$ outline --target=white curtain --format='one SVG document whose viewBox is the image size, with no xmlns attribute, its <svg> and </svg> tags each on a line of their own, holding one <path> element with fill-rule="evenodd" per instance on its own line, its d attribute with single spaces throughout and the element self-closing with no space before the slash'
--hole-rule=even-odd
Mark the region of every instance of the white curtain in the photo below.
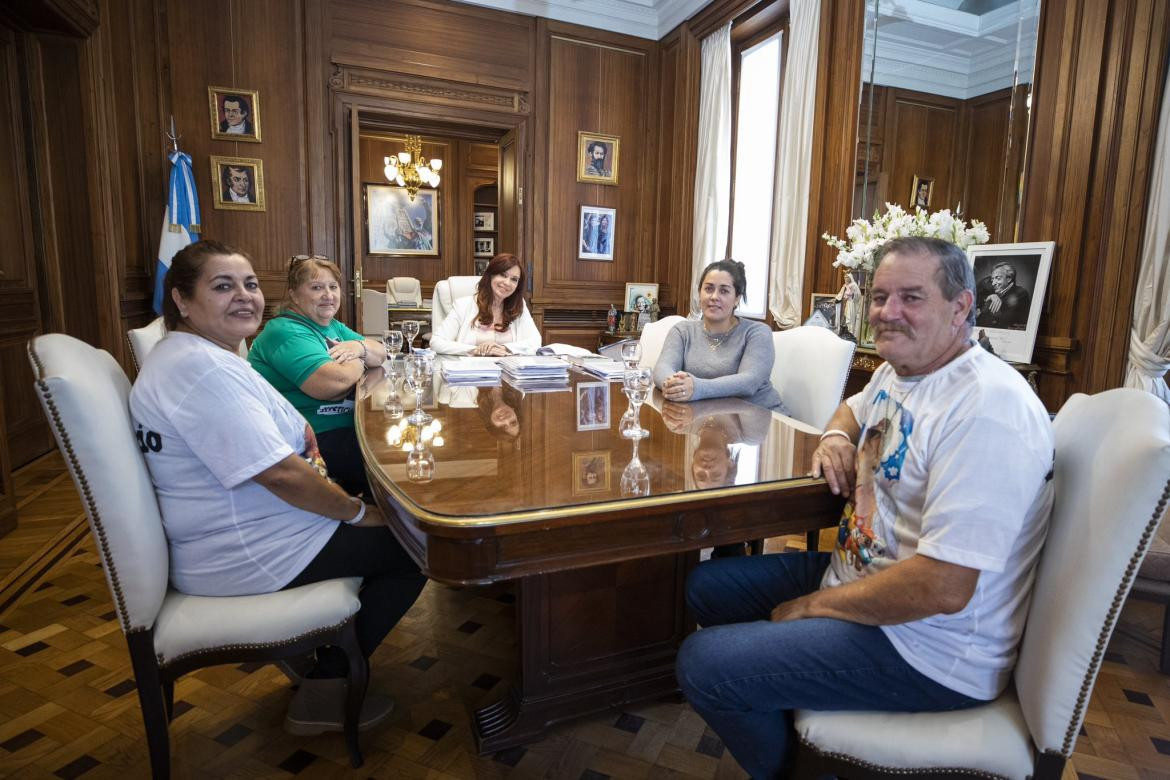
<svg viewBox="0 0 1170 780">
<path fill-rule="evenodd" d="M 1134 316 L 1125 386 L 1146 390 L 1170 404 L 1170 390 L 1163 376 L 1170 370 L 1170 75 L 1169 73 L 1162 101 L 1159 130 L 1153 165 L 1139 275 L 1134 304 Z"/>
<path fill-rule="evenodd" d="M 698 286 L 701 272 L 707 264 L 724 257 L 728 239 L 731 169 L 731 22 L 702 40 L 701 51 L 701 83 L 699 117 L 697 166 L 695 172 L 695 198 L 694 202 L 692 275 L 689 311 L 692 315 L 699 311 Z"/>
<path fill-rule="evenodd" d="M 770 263 L 769 308 L 781 330 L 801 324 L 802 291 L 805 263 L 810 174 L 816 88 L 821 0 L 791 0 L 789 29 L 777 148 Z"/>
</svg>

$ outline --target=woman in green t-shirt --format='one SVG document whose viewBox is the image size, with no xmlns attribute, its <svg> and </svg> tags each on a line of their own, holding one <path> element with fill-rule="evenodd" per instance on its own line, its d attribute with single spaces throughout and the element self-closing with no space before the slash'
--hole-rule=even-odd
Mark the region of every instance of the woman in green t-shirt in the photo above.
<svg viewBox="0 0 1170 780">
<path fill-rule="evenodd" d="M 291 259 L 288 274 L 288 291 L 276 316 L 268 322 L 254 342 L 248 358 L 253 367 L 304 415 L 316 434 L 320 451 L 331 477 L 346 490 L 354 494 L 368 492 L 368 484 L 353 425 L 353 389 L 368 367 L 379 366 L 385 359 L 384 346 L 376 340 L 366 338 L 334 319 L 342 301 L 340 268 L 327 258 L 299 256 Z"/>
</svg>

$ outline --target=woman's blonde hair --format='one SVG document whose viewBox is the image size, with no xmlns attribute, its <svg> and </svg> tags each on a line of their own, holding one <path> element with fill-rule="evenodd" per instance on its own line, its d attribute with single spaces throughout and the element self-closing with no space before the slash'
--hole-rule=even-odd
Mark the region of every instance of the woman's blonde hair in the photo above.
<svg viewBox="0 0 1170 780">
<path fill-rule="evenodd" d="M 340 285 L 342 280 L 341 270 L 334 262 L 324 255 L 298 255 L 290 258 L 287 277 L 287 289 L 279 307 L 281 309 L 292 309 L 292 292 L 299 287 L 317 276 L 318 271 L 328 271 Z"/>
</svg>

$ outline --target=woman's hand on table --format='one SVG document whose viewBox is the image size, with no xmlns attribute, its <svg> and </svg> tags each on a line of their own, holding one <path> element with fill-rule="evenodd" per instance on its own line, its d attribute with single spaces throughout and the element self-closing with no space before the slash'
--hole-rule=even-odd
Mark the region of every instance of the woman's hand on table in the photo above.
<svg viewBox="0 0 1170 780">
<path fill-rule="evenodd" d="M 339 363 L 345 363 L 354 360 L 363 360 L 368 351 L 363 341 L 353 340 L 339 342 L 329 349 L 329 354 L 332 359 Z"/>
<path fill-rule="evenodd" d="M 502 357 L 511 354 L 505 346 L 492 342 L 483 342 L 476 345 L 471 354 L 478 356 Z"/>
<path fill-rule="evenodd" d="M 690 400 L 693 395 L 694 389 L 693 376 L 686 372 L 680 371 L 673 374 L 666 379 L 662 387 L 663 395 L 667 401 L 681 402 Z"/>
<path fill-rule="evenodd" d="M 674 433 L 687 433 L 693 421 L 693 412 L 691 407 L 685 404 L 668 401 L 662 405 L 661 415 L 666 427 Z"/>
</svg>

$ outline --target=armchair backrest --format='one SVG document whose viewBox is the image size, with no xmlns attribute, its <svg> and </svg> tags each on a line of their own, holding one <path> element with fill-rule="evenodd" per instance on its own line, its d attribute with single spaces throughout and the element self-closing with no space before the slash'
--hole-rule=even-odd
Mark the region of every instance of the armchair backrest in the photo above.
<svg viewBox="0 0 1170 780">
<path fill-rule="evenodd" d="M 1170 408 L 1155 396 L 1135 389 L 1114 389 L 1091 396 L 1076 394 L 1069 399 L 1054 420 L 1055 451 L 1054 502 L 1047 538 L 1041 553 L 1014 681 L 1019 701 L 1037 750 L 1071 755 L 1106 648 L 1133 579 L 1170 502 Z"/>
<path fill-rule="evenodd" d="M 169 571 L 168 549 L 155 492 L 136 435 L 128 407 L 130 384 L 124 372 L 110 354 L 64 334 L 48 334 L 34 338 L 27 347 L 35 378 L 35 388 L 83 503 L 124 633 L 152 627 L 166 593 Z"/>
<path fill-rule="evenodd" d="M 677 323 L 684 321 L 684 317 L 677 315 L 671 315 L 648 324 L 643 327 L 640 336 L 641 351 L 640 366 L 652 369 L 660 356 L 667 335 Z"/>
<path fill-rule="evenodd" d="M 393 277 L 387 281 L 386 294 L 389 303 L 410 304 L 416 306 L 422 306 L 422 297 L 421 284 L 417 278 L 411 277 Z"/>
<path fill-rule="evenodd" d="M 453 276 L 436 283 L 432 299 L 432 332 L 436 332 L 453 308 L 454 302 L 464 297 L 475 294 L 481 276 Z"/>
<path fill-rule="evenodd" d="M 147 325 L 139 328 L 127 330 L 127 338 L 132 359 L 136 370 L 140 370 L 146 356 L 166 334 L 163 317 L 158 317 Z"/>
<path fill-rule="evenodd" d="M 771 374 L 771 381 L 791 416 L 822 431 L 841 402 L 855 347 L 853 343 L 837 336 L 830 329 L 813 326 L 799 326 L 790 329 L 773 333 L 775 356 Z"/>
<path fill-rule="evenodd" d="M 386 293 L 364 287 L 361 292 L 361 335 L 381 337 L 384 331 L 388 329 L 389 320 L 387 307 L 388 303 Z"/>
</svg>

